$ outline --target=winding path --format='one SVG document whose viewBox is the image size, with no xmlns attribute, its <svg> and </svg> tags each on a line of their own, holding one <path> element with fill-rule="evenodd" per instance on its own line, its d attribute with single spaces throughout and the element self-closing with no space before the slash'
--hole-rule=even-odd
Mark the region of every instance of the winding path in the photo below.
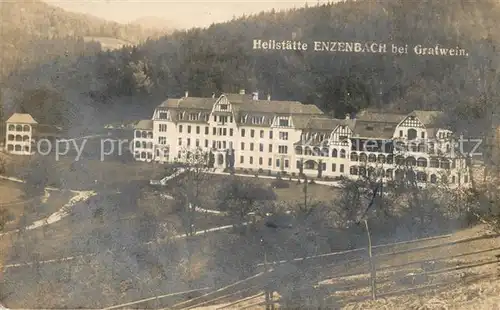
<svg viewBox="0 0 500 310">
<path fill-rule="evenodd" d="M 94 191 L 82 191 L 70 190 L 74 195 L 70 200 L 57 211 L 53 213 L 49 216 L 45 218 L 36 221 L 23 229 L 27 230 L 31 230 L 55 223 L 59 221 L 69 215 L 71 209 L 75 204 L 79 202 L 83 202 L 98 194 Z M 46 190 L 46 195 L 42 198 L 42 202 L 47 201 L 49 195 L 49 191 L 59 191 L 62 189 L 47 187 Z M 25 183 L 25 181 L 17 178 L 12 177 L 0 176 L 0 179 L 8 180 L 20 183 Z M 1 236 L 14 233 L 19 232 L 19 228 L 14 230 L 8 231 L 0 234 Z"/>
</svg>

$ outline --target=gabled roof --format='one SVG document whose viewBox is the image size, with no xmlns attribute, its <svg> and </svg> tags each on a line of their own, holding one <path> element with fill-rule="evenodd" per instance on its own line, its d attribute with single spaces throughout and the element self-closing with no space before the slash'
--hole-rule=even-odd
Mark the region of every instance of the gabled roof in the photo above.
<svg viewBox="0 0 500 310">
<path fill-rule="evenodd" d="M 394 122 L 376 122 L 364 121 L 357 119 L 355 125 L 353 132 L 353 137 L 366 138 L 389 139 L 391 139 L 398 124 Z"/>
<path fill-rule="evenodd" d="M 444 112 L 440 111 L 430 111 L 416 110 L 412 112 L 407 116 L 414 116 L 418 118 L 422 123 L 425 126 L 432 126 L 438 124 L 441 119 L 444 115 Z"/>
<path fill-rule="evenodd" d="M 341 125 L 343 120 L 338 119 L 324 118 L 314 117 L 309 119 L 309 121 L 307 125 L 307 129 L 313 130 L 316 131 L 328 131 L 330 132 L 334 130 L 337 126 Z"/>
<path fill-rule="evenodd" d="M 267 113 L 288 115 L 293 114 L 323 115 L 323 113 L 317 106 L 310 104 L 303 104 L 297 101 L 286 101 L 264 100 L 253 100 L 252 95 L 230 94 L 223 94 L 220 96 L 225 96 L 233 106 L 233 111 L 237 113 L 239 112 L 246 113 Z M 159 106 L 161 107 L 180 109 L 212 110 L 212 108 L 219 98 L 184 97 L 179 99 L 168 99 Z"/>
<path fill-rule="evenodd" d="M 29 124 L 37 124 L 37 123 L 31 115 L 26 113 L 14 113 L 6 122 L 6 123 L 10 123 Z"/>
<path fill-rule="evenodd" d="M 357 115 L 356 119 L 360 121 L 376 122 L 391 123 L 396 123 L 396 124 L 400 123 L 403 119 L 407 117 L 407 115 L 403 114 L 389 113 L 375 112 L 364 110 Z"/>
<path fill-rule="evenodd" d="M 153 128 L 153 121 L 151 120 L 141 120 L 135 125 L 135 129 L 144 130 L 152 130 Z"/>
</svg>

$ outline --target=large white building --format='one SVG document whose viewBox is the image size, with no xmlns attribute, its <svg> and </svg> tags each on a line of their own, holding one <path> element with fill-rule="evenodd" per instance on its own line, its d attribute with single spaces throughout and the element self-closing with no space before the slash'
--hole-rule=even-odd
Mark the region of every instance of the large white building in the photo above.
<svg viewBox="0 0 500 310">
<path fill-rule="evenodd" d="M 143 120 L 138 123 L 134 135 L 134 155 L 137 160 L 147 161 L 170 162 L 184 161 L 196 149 L 209 153 L 214 167 L 222 169 L 230 167 L 255 171 L 261 170 L 274 172 L 301 173 L 315 177 L 334 177 L 345 176 L 356 177 L 377 174 L 387 179 L 406 177 L 421 183 L 447 179 L 450 184 L 469 183 L 464 160 L 455 150 L 452 144 L 453 134 L 437 125 L 442 113 L 434 111 L 415 111 L 407 115 L 363 111 L 354 119 L 332 119 L 315 106 L 293 101 L 275 101 L 270 99 L 260 100 L 257 93 L 248 94 L 241 90 L 239 94 L 223 94 L 218 97 L 205 98 L 189 97 L 187 92 L 183 98 L 167 100 L 157 107 L 151 120 Z"/>
</svg>

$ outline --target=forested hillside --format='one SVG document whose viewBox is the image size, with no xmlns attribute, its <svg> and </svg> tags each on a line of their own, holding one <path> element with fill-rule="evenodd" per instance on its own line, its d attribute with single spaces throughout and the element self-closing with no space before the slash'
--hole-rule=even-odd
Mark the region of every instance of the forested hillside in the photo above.
<svg viewBox="0 0 500 310">
<path fill-rule="evenodd" d="M 134 43 L 138 43 L 149 37 L 158 37 L 166 32 L 149 29 L 147 31 L 138 25 L 125 25 L 82 14 L 72 13 L 47 4 L 38 0 L 25 0 L 21 1 L 0 1 L 0 46 L 1 54 L 0 79 L 13 71 L 28 67 L 33 63 L 52 60 L 58 56 L 67 57 L 85 55 L 92 55 L 100 50 L 99 43 L 85 43 L 82 37 L 106 37 L 118 39 Z"/>
<path fill-rule="evenodd" d="M 215 91 L 259 90 L 262 95 L 269 93 L 276 99 L 292 99 L 316 104 L 323 109 L 338 116 L 364 108 L 376 106 L 402 110 L 421 109 L 443 109 L 465 117 L 480 117 L 492 112 L 499 87 L 497 74 L 498 58 L 495 49 L 500 37 L 496 23 L 500 15 L 499 5 L 493 0 L 466 1 L 456 0 L 435 1 L 431 0 L 412 1 L 381 0 L 377 1 L 349 1 L 281 12 L 268 12 L 236 19 L 226 23 L 213 25 L 206 29 L 193 29 L 186 32 L 177 32 L 156 40 L 148 40 L 137 48 L 128 47 L 116 52 L 100 53 L 94 57 L 82 57 L 75 63 L 56 63 L 25 72 L 20 77 L 12 77 L 10 86 L 20 85 L 21 79 L 25 89 L 49 87 L 59 92 L 65 97 L 67 92 L 77 93 L 83 101 L 90 98 L 94 104 L 125 96 L 133 96 L 136 105 L 158 101 L 167 96 L 182 96 L 186 89 L 194 96 L 209 96 Z M 365 41 L 385 42 L 403 45 L 422 44 L 428 46 L 459 46 L 469 51 L 469 57 L 460 57 L 372 54 L 272 51 L 252 50 L 252 39 L 292 39 L 292 35 L 298 40 Z"/>
</svg>

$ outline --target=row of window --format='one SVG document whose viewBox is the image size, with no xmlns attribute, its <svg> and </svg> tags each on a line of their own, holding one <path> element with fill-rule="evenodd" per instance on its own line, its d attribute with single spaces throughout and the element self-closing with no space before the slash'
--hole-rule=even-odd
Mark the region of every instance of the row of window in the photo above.
<svg viewBox="0 0 500 310">
<path fill-rule="evenodd" d="M 410 180 L 416 180 L 420 182 L 428 182 L 428 176 L 425 172 L 419 171 L 416 172 L 412 171 L 405 171 L 398 169 L 395 172 L 391 169 L 387 169 L 386 171 L 382 171 L 385 177 L 390 179 L 394 178 L 397 180 L 407 179 Z M 365 176 L 370 176 L 375 174 L 376 172 L 375 168 L 371 167 L 365 168 L 367 167 L 350 166 L 350 174 L 356 176 L 356 175 Z M 431 174 L 430 179 L 431 183 L 437 183 L 437 178 L 436 174 Z M 448 183 L 448 179 L 446 175 L 442 175 L 441 179 L 444 183 Z M 468 175 L 463 175 L 463 182 L 468 184 Z M 454 175 L 451 178 L 451 183 L 456 183 L 457 179 Z"/>
<path fill-rule="evenodd" d="M 27 132 L 31 131 L 31 127 L 28 125 L 14 125 L 12 124 L 8 126 L 8 130 L 11 131 Z"/>
<path fill-rule="evenodd" d="M 7 146 L 7 150 L 9 151 L 13 151 L 20 152 L 24 150 L 25 152 L 29 152 L 31 147 L 27 146 L 22 147 L 21 145 L 17 144 L 18 145 L 8 144 Z"/>
<path fill-rule="evenodd" d="M 288 159 L 284 159 L 283 162 L 283 168 L 289 168 L 289 161 Z M 276 166 L 277 168 L 281 168 L 281 161 L 280 159 L 276 159 Z M 261 166 L 262 166 L 264 161 L 262 157 L 259 157 L 258 161 L 258 165 Z M 267 163 L 268 167 L 272 167 L 272 158 L 268 158 Z M 244 164 L 245 162 L 245 158 L 244 156 L 240 156 L 240 164 Z M 248 159 L 249 160 L 249 164 L 254 164 L 254 159 L 251 155 Z"/>
<path fill-rule="evenodd" d="M 230 127 L 228 132 L 227 128 L 222 128 L 212 127 L 212 135 L 227 136 L 229 131 L 229 136 L 233 136 L 233 129 Z M 279 132 L 279 140 L 288 140 L 289 137 L 288 132 Z M 249 129 L 249 135 L 252 139 L 256 137 L 256 129 Z M 259 134 L 259 138 L 265 138 L 265 131 L 260 129 Z M 195 126 L 195 133 L 200 135 L 201 131 L 200 126 Z M 187 124 L 187 133 L 190 134 L 192 133 L 192 126 Z M 241 134 L 240 132 L 241 137 L 246 137 L 246 129 L 241 129 Z M 209 134 L 209 127 L 205 126 L 204 130 L 204 134 L 207 135 Z M 179 133 L 183 133 L 183 125 L 178 125 L 178 129 Z M 273 139 L 273 132 L 271 129 L 268 134 L 269 139 Z M 166 132 L 166 126 L 165 129 Z"/>
<path fill-rule="evenodd" d="M 22 136 L 20 135 L 15 135 L 9 134 L 7 140 L 10 141 L 16 141 L 18 142 L 25 141 L 25 142 L 30 140 L 30 137 L 27 135 Z"/>
</svg>

